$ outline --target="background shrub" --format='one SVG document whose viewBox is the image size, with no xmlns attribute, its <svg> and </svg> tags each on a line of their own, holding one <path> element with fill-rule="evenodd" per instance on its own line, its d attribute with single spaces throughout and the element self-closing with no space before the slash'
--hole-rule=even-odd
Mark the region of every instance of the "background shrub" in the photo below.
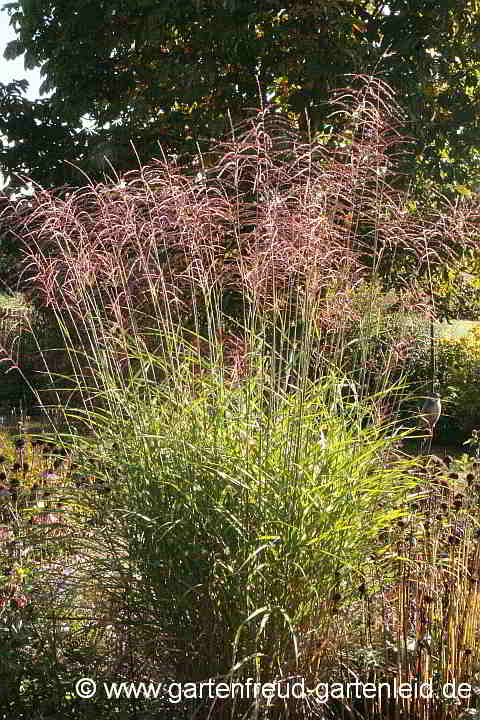
<svg viewBox="0 0 480 720">
<path fill-rule="evenodd" d="M 476 321 L 480 316 L 480 272 L 480 263 L 477 251 L 466 251 L 461 259 L 454 260 L 435 270 L 433 280 L 433 288 L 436 306 L 440 315 L 451 319 Z"/>
<path fill-rule="evenodd" d="M 456 437 L 465 440 L 470 436 L 473 429 L 480 427 L 480 328 L 473 328 L 465 336 L 441 338 L 436 342 L 438 362 L 438 374 L 445 402 L 445 418 L 443 427 L 449 438 Z"/>
<path fill-rule="evenodd" d="M 459 334 L 455 333 L 455 323 L 451 326 L 441 326 L 435 323 L 435 354 L 436 376 L 435 387 L 441 393 L 443 411 L 435 432 L 435 437 L 438 442 L 446 444 L 462 443 L 471 435 L 471 431 L 480 426 L 480 393 L 479 388 L 480 366 L 480 329 L 475 327 Z M 404 409 L 408 414 L 412 414 L 426 392 L 431 391 L 431 356 L 430 323 L 417 317 L 415 337 L 409 348 L 409 359 L 405 367 L 406 379 L 411 390 L 411 399 L 405 402 Z"/>
</svg>

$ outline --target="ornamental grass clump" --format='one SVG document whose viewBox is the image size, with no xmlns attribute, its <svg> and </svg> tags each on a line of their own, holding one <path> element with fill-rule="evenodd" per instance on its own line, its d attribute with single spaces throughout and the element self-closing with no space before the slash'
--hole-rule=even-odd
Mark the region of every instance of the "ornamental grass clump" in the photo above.
<svg viewBox="0 0 480 720">
<path fill-rule="evenodd" d="M 386 86 L 378 80 L 353 78 L 351 88 L 335 95 L 332 108 L 342 120 L 338 133 L 302 144 L 290 123 L 266 107 L 193 167 L 183 169 L 164 159 L 110 182 L 61 193 L 38 191 L 18 227 L 26 246 L 24 281 L 35 304 L 48 308 L 62 334 L 69 370 L 60 380 L 44 362 L 70 417 L 70 436 L 62 439 L 76 457 L 70 516 L 73 529 L 66 541 L 63 564 L 70 569 L 68 594 L 76 631 L 102 655 L 102 677 L 183 682 L 248 680 L 286 684 L 301 676 L 308 686 L 340 676 L 359 647 L 387 653 L 382 612 L 373 621 L 365 610 L 369 594 L 389 583 L 393 594 L 401 584 L 400 546 L 391 550 L 381 541 L 407 512 L 406 505 L 417 493 L 415 476 L 406 472 L 416 462 L 393 449 L 406 433 L 398 425 L 398 408 L 407 391 L 402 381 L 411 336 L 401 330 L 406 312 L 428 310 L 428 304 L 408 272 L 389 298 L 381 285 L 395 270 L 435 263 L 455 252 L 455 243 L 475 244 L 472 212 L 467 202 L 423 215 L 410 209 L 394 161 L 406 144 L 396 129 L 399 109 Z M 301 701 L 278 696 L 270 703 L 264 698 L 184 700 L 185 712 L 211 713 L 211 717 L 300 715 L 324 707 L 310 697 Z M 405 639 L 407 617 L 391 620 Z M 399 658 L 399 677 L 410 668 Z M 95 476 L 94 489 L 81 477 Z M 47 581 L 55 586 L 51 567 Z"/>
</svg>

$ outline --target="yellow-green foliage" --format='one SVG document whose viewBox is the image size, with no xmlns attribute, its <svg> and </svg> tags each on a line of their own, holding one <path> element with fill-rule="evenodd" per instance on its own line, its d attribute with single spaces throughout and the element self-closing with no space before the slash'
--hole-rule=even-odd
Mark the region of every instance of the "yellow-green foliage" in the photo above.
<svg viewBox="0 0 480 720">
<path fill-rule="evenodd" d="M 445 400 L 445 410 L 449 427 L 464 434 L 468 433 L 474 428 L 480 426 L 480 328 L 476 327 L 463 337 L 445 337 L 437 340 L 437 360 L 438 374 Z"/>
<path fill-rule="evenodd" d="M 480 313 L 480 258 L 478 253 L 469 252 L 465 254 L 463 258 L 440 268 L 434 273 L 433 286 L 437 310 L 452 318 L 477 320 Z"/>
</svg>

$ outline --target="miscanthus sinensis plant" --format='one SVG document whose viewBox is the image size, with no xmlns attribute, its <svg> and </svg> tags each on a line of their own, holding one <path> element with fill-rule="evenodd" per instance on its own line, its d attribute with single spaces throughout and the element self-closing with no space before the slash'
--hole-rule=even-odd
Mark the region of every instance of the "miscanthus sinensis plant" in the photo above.
<svg viewBox="0 0 480 720">
<path fill-rule="evenodd" d="M 353 78 L 352 87 L 335 95 L 332 109 L 342 119 L 339 132 L 302 143 L 290 124 L 266 107 L 192 168 L 182 168 L 165 159 L 106 183 L 69 192 L 37 192 L 19 227 L 27 249 L 25 282 L 35 289 L 37 303 L 49 307 L 64 335 L 64 354 L 69 357 L 68 390 L 76 400 L 66 411 L 88 432 L 69 441 L 96 458 L 95 473 L 111 491 L 100 496 L 84 491 L 76 506 L 89 521 L 88 532 L 71 535 L 78 593 L 77 604 L 105 635 L 104 652 L 111 655 L 111 667 L 127 667 L 131 677 L 172 678 L 183 681 L 251 677 L 262 681 L 330 677 L 346 647 L 367 641 L 362 619 L 364 572 L 374 542 L 401 512 L 400 503 L 413 487 L 407 464 L 390 457 L 409 339 L 391 332 L 393 317 L 429 307 L 407 271 L 392 300 L 382 293 L 380 280 L 397 268 L 419 267 L 455 253 L 455 243 L 475 244 L 472 211 L 466 202 L 423 214 L 410 207 L 394 163 L 406 144 L 396 129 L 399 110 L 388 88 L 379 80 Z M 251 707 L 218 701 L 208 707 L 219 716 Z M 280 699 L 268 708 L 270 715 L 285 710 Z M 388 557 L 376 582 L 380 587 Z"/>
</svg>

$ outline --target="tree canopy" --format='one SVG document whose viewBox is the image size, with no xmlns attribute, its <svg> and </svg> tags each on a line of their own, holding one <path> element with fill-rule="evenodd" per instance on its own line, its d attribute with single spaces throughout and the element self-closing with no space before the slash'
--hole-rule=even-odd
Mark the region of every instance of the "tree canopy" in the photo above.
<svg viewBox="0 0 480 720">
<path fill-rule="evenodd" d="M 387 4 L 378 0 L 300 0 L 289 3 L 242 0 L 190 0 L 160 2 L 153 0 L 18 0 L 3 5 L 18 36 L 7 48 L 5 56 L 12 59 L 25 53 L 26 68 L 40 67 L 44 81 L 41 90 L 52 95 L 35 103 L 24 99 L 22 82 L 0 87 L 3 172 L 25 172 L 45 186 L 80 180 L 78 172 L 63 160 L 76 164 L 91 176 L 99 176 L 108 162 L 121 171 L 138 165 L 132 143 L 142 162 L 160 154 L 159 144 L 166 153 L 191 154 L 244 117 L 248 109 L 268 100 L 293 116 L 305 132 L 327 131 L 331 123 L 326 102 L 333 88 L 344 85 L 346 73 L 376 73 L 390 84 L 407 113 L 405 131 L 414 139 L 411 167 L 434 182 L 463 184 L 477 181 L 479 134 L 480 5 L 474 0 L 394 0 Z"/>
</svg>

